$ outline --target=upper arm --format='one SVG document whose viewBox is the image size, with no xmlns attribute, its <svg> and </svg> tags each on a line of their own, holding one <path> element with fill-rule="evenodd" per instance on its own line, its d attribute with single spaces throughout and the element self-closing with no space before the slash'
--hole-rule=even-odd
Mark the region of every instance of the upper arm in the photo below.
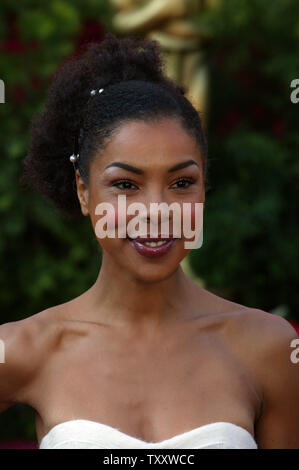
<svg viewBox="0 0 299 470">
<path fill-rule="evenodd" d="M 264 315 L 258 335 L 258 364 L 257 368 L 263 392 L 263 401 L 261 414 L 257 422 L 255 431 L 258 447 L 263 449 L 299 449 L 299 361 L 294 361 L 294 347 L 299 347 L 299 338 L 295 330 L 289 322 L 283 318 L 276 315 L 263 313 Z M 299 349 L 296 357 L 299 357 Z"/>
<path fill-rule="evenodd" d="M 21 401 L 21 395 L 23 390 L 33 377 L 37 367 L 39 360 L 38 354 L 36 349 L 33 345 L 38 334 L 38 328 L 37 323 L 30 318 L 18 321 L 10 322 L 0 325 L 0 338 L 4 351 L 4 362 L 0 362 L 0 412 L 16 403 Z"/>
</svg>

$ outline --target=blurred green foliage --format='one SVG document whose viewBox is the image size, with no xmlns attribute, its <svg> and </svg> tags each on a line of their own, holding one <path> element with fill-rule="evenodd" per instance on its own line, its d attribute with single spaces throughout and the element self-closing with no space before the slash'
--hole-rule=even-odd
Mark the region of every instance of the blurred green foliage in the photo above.
<svg viewBox="0 0 299 470">
<path fill-rule="evenodd" d="M 21 160 L 25 157 L 30 135 L 30 126 L 33 115 L 43 107 L 49 81 L 59 65 L 71 54 L 84 47 L 89 40 L 101 40 L 105 32 L 102 25 L 107 22 L 110 14 L 107 2 L 98 0 L 76 1 L 57 0 L 53 2 L 43 3 L 39 1 L 12 2 L 4 1 L 0 7 L 2 22 L 1 32 L 2 36 L 1 51 L 0 76 L 5 82 L 5 104 L 0 105 L 2 170 L 0 176 L 0 213 L 1 221 L 0 254 L 2 266 L 6 267 L 0 273 L 0 285 L 1 323 L 20 319 L 76 296 L 89 287 L 99 269 L 100 253 L 96 241 L 92 235 L 90 220 L 82 217 L 82 222 L 76 222 L 76 227 L 62 216 L 56 209 L 38 195 L 19 185 L 18 181 L 22 171 Z"/>
<path fill-rule="evenodd" d="M 295 183 L 298 176 L 298 107 L 290 102 L 290 81 L 298 76 L 299 25 L 299 3 L 291 0 L 225 0 L 218 8 L 199 17 L 198 22 L 210 32 L 212 38 L 205 48 L 211 74 L 211 90 L 208 129 L 211 189 L 207 191 L 204 218 L 204 247 L 189 254 L 191 266 L 204 281 L 207 288 L 239 303 L 269 311 L 283 304 L 291 318 L 299 320 L 297 285 L 298 271 L 296 256 Z M 2 268 L 0 278 L 1 323 L 18 320 L 78 296 L 90 287 L 98 273 L 101 255 L 88 218 L 83 218 L 75 226 L 39 195 L 20 187 L 18 182 L 29 139 L 30 122 L 34 114 L 43 107 L 47 87 L 52 75 L 61 63 L 88 41 L 101 40 L 110 23 L 109 1 L 101 0 L 56 0 L 51 2 L 2 0 L 0 7 L 0 26 L 1 46 L 0 77 L 6 84 L 5 104 L 0 104 L 1 134 L 0 211 L 0 256 Z M 36 439 L 32 410 L 25 410 L 21 405 L 0 414 L 0 439 L 16 437 L 16 429 L 21 429 L 24 437 Z"/>
<path fill-rule="evenodd" d="M 210 112 L 208 118 L 208 131 L 210 170 L 210 188 L 206 193 L 203 244 L 201 249 L 192 251 L 189 256 L 190 264 L 194 272 L 204 279 L 206 287 L 221 295 L 243 305 L 270 311 L 282 306 L 281 310 L 288 319 L 299 320 L 298 277 L 298 246 L 296 234 L 296 185 L 298 181 L 299 107 L 290 101 L 290 83 L 295 78 L 299 78 L 298 60 L 299 42 L 299 3 L 289 0 L 225 0 L 214 10 L 200 16 L 199 21 L 210 33 L 212 38 L 206 49 L 206 59 L 210 69 Z"/>
<path fill-rule="evenodd" d="M 19 185 L 19 179 L 22 170 L 21 161 L 25 157 L 30 135 L 30 125 L 33 115 L 43 107 L 50 79 L 57 68 L 70 54 L 81 51 L 89 41 L 102 39 L 105 32 L 104 25 L 109 24 L 110 13 L 109 4 L 104 0 L 67 1 L 57 0 L 52 2 L 26 1 L 20 2 L 3 0 L 0 6 L 0 25 L 1 45 L 0 78 L 5 82 L 5 103 L 0 105 L 1 134 L 0 211 L 0 257 L 2 268 L 0 272 L 0 285 L 1 323 L 22 319 L 47 308 L 67 301 L 79 295 L 90 287 L 95 280 L 100 267 L 101 254 L 89 220 L 83 217 L 75 226 L 67 220 L 51 205 L 39 195 Z M 21 428 L 22 435 L 30 439 L 35 439 L 35 430 L 32 409 L 24 405 L 18 405 L 0 414 L 0 439 L 15 438 Z"/>
</svg>

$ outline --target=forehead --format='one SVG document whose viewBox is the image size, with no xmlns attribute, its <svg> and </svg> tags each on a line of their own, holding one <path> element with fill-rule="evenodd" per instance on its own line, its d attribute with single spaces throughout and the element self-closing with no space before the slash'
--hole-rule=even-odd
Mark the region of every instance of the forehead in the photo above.
<svg viewBox="0 0 299 470">
<path fill-rule="evenodd" d="M 126 122 L 120 125 L 113 134 L 112 138 L 107 143 L 100 159 L 102 164 L 105 165 L 114 160 L 120 161 L 124 160 L 131 161 L 135 159 L 142 163 L 143 159 L 149 158 L 158 160 L 163 157 L 175 162 L 183 156 L 192 157 L 200 162 L 200 152 L 195 139 L 185 130 L 177 119 L 163 118 L 151 122 L 139 121 L 132 121 Z"/>
</svg>

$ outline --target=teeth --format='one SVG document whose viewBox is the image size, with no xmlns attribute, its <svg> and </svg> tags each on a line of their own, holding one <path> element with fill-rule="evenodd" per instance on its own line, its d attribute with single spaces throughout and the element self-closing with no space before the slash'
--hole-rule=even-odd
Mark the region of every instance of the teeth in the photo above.
<svg viewBox="0 0 299 470">
<path fill-rule="evenodd" d="M 144 244 L 151 247 L 155 247 L 163 245 L 169 241 L 163 240 L 165 241 L 151 242 L 144 242 Z"/>
</svg>

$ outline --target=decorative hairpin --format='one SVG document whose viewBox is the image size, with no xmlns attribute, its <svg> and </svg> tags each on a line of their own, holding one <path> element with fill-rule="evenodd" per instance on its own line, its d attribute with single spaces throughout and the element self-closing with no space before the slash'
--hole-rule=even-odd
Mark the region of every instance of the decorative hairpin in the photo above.
<svg viewBox="0 0 299 470">
<path fill-rule="evenodd" d="M 74 163 L 78 160 L 79 156 L 79 154 L 73 154 L 70 156 L 70 160 L 73 164 Z"/>
<path fill-rule="evenodd" d="M 96 94 L 97 90 L 96 89 L 92 89 L 90 92 L 90 95 L 94 96 Z M 103 92 L 105 90 L 102 88 L 98 90 L 98 92 L 99 94 Z"/>
<path fill-rule="evenodd" d="M 75 165 L 79 158 L 79 153 L 76 154 L 75 151 L 69 158 L 70 162 L 73 163 L 75 169 L 76 169 L 76 165 Z M 90 92 L 91 97 L 92 96 L 96 95 L 97 91 L 98 91 L 99 94 L 103 92 L 104 90 L 104 88 L 101 88 L 97 90 L 96 89 L 92 89 Z"/>
</svg>

